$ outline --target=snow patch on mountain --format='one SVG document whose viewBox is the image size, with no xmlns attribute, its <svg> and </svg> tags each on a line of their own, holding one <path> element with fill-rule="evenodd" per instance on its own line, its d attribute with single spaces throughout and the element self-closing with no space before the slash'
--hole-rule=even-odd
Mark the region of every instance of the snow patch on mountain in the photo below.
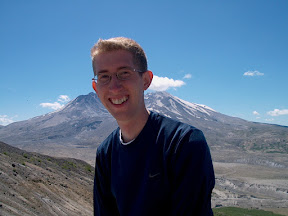
<svg viewBox="0 0 288 216">
<path fill-rule="evenodd" d="M 181 114 L 177 108 L 177 106 L 173 100 L 171 99 L 167 100 L 170 102 L 171 108 L 166 108 L 173 113 L 175 113 L 177 115 L 181 115 Z"/>
<path fill-rule="evenodd" d="M 187 115 L 198 119 L 202 119 L 208 121 L 212 121 L 213 118 L 214 120 L 214 114 L 218 112 L 209 107 L 208 106 L 194 103 L 188 102 L 179 98 L 175 96 L 173 96 L 166 92 L 158 92 L 156 93 L 150 93 L 146 95 L 145 94 L 145 99 L 147 107 L 156 112 L 171 116 L 169 115 L 173 114 L 174 118 L 178 118 L 180 120 L 184 120 L 183 116 Z"/>
<path fill-rule="evenodd" d="M 163 107 L 165 105 L 160 101 L 162 100 L 156 100 L 156 103 L 155 104 L 160 107 Z"/>
<path fill-rule="evenodd" d="M 178 100 L 179 102 L 180 103 L 185 107 L 189 109 L 193 109 L 197 111 L 199 111 L 205 113 L 210 116 L 210 113 L 207 111 L 215 112 L 216 112 L 216 111 L 209 107 L 205 105 L 198 104 L 189 102 L 179 98 L 175 96 L 174 95 L 175 100 Z"/>
</svg>

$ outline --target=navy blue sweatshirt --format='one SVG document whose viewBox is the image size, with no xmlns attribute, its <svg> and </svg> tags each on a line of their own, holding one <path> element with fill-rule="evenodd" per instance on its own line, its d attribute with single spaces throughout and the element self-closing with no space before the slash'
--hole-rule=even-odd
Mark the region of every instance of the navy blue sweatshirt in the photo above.
<svg viewBox="0 0 288 216">
<path fill-rule="evenodd" d="M 215 182 L 214 172 L 209 148 L 202 132 L 191 126 L 171 119 L 155 113 L 151 112 L 146 125 L 134 141 L 128 145 L 124 145 L 120 142 L 119 135 L 119 128 L 112 132 L 108 138 L 97 148 L 94 187 L 94 215 L 101 216 L 150 216 L 163 215 L 167 216 L 171 215 L 176 216 L 187 215 L 200 216 L 213 215 L 211 208 L 211 195 Z"/>
</svg>

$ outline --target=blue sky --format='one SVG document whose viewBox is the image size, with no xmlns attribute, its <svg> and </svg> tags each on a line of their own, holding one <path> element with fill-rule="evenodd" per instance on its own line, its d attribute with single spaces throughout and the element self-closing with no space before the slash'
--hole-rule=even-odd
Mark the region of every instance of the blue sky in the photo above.
<svg viewBox="0 0 288 216">
<path fill-rule="evenodd" d="M 171 94 L 187 101 L 206 105 L 221 113 L 249 120 L 275 124 L 288 125 L 288 84 L 288 0 L 244 0 L 170 1 L 95 1 L 57 0 L 43 1 L 34 0 L 22 1 L 1 0 L 0 8 L 0 125 L 5 125 L 47 113 L 57 109 L 78 96 L 92 92 L 91 83 L 92 73 L 90 49 L 99 38 L 122 36 L 133 38 L 141 44 L 148 57 L 149 69 L 153 71 L 155 78 L 149 91 L 158 90 L 166 90 Z"/>
</svg>

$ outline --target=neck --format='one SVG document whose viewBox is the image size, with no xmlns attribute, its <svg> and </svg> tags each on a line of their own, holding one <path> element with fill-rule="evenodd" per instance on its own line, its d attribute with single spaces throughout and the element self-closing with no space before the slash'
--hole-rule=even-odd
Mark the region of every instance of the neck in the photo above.
<svg viewBox="0 0 288 216">
<path fill-rule="evenodd" d="M 146 108 L 141 115 L 137 116 L 137 118 L 132 118 L 126 121 L 117 121 L 122 133 L 122 138 L 124 142 L 128 142 L 136 138 L 142 130 L 144 127 L 148 119 L 150 113 L 149 112 Z"/>
</svg>

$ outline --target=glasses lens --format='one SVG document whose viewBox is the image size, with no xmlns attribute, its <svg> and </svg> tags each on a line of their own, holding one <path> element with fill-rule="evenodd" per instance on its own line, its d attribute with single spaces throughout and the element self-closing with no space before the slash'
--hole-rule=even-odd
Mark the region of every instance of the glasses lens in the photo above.
<svg viewBox="0 0 288 216">
<path fill-rule="evenodd" d="M 119 80 L 126 80 L 130 79 L 133 73 L 134 72 L 130 69 L 125 69 L 121 70 L 117 72 L 117 76 Z"/>
<path fill-rule="evenodd" d="M 100 74 L 96 75 L 96 77 L 97 83 L 101 84 L 105 84 L 109 82 L 111 77 L 111 75 L 107 74 Z"/>
</svg>

